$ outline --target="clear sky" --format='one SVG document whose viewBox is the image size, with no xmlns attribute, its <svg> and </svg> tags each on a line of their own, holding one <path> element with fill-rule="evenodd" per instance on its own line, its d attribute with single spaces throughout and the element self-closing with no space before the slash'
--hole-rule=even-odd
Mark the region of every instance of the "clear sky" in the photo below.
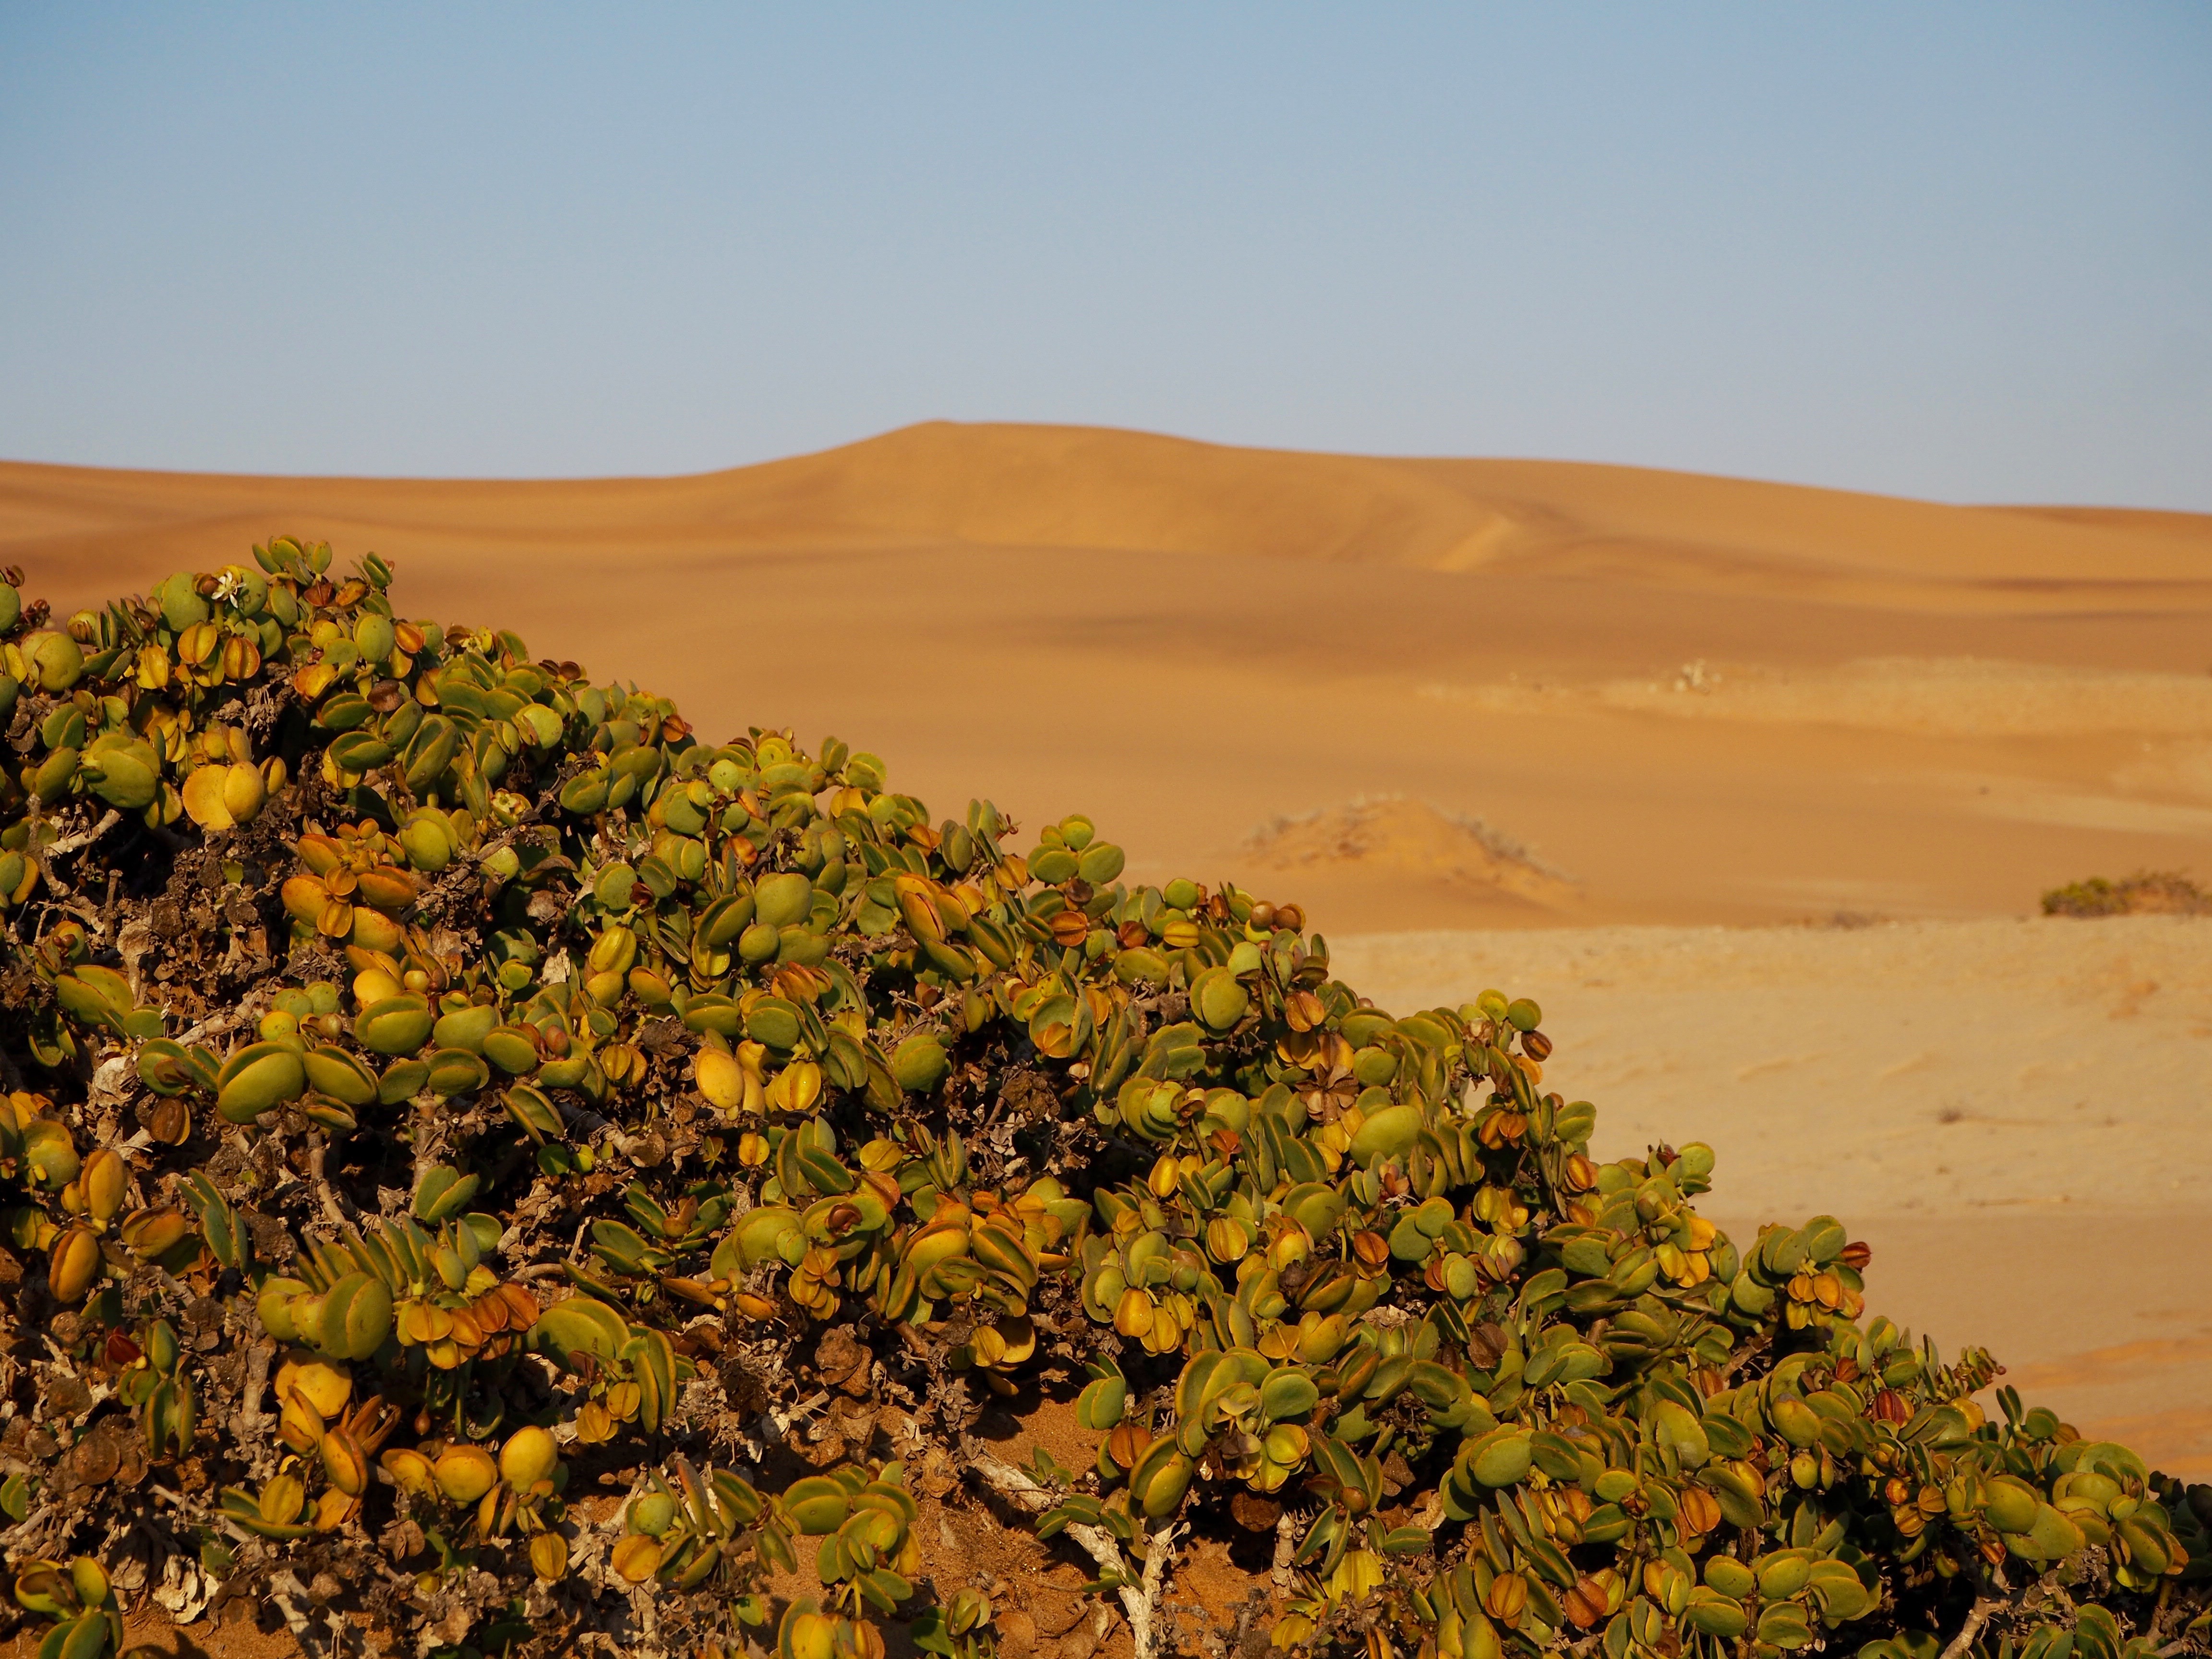
<svg viewBox="0 0 2212 1659">
<path fill-rule="evenodd" d="M 266 471 L 532 476 L 699 471 L 835 445 L 930 416 L 1104 423 L 1238 443 L 1379 453 L 1522 455 L 1636 463 L 1962 500 L 2078 501 L 2212 509 L 2212 7 L 2205 4 L 938 5 L 62 5 L 0 0 L 0 456 L 99 464 Z"/>
</svg>

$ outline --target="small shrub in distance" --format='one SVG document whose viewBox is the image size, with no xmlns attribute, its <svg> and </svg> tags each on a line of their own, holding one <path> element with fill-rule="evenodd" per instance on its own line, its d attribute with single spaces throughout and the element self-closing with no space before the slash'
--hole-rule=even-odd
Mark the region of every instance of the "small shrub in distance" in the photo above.
<svg viewBox="0 0 2212 1659">
<path fill-rule="evenodd" d="M 2212 914 L 2212 896 L 2179 872 L 2142 872 L 2118 882 L 2094 877 L 2048 890 L 2040 902 L 2045 915 L 2084 917 L 2145 914 Z"/>
<path fill-rule="evenodd" d="M 328 546 L 278 538 L 240 564 L 58 622 L 0 586 L 1 781 L 0 1526 L 16 1612 L 71 1659 L 114 1650 L 125 1601 L 252 1598 L 313 1638 L 335 1608 L 405 1651 L 725 1653 L 876 1659 L 896 1629 L 945 1659 L 990 1659 L 996 1611 L 954 1563 L 925 1559 L 913 1468 L 951 1462 L 990 1500 L 1022 1498 L 1164 1651 L 1144 1570 L 1182 1525 L 1283 1537 L 1294 1567 L 1270 1627 L 1279 1648 L 1460 1658 L 1751 1659 L 1849 1645 L 1867 1659 L 2134 1659 L 2204 1650 L 2212 1490 L 2182 1486 L 2017 1399 L 1978 1349 L 1950 1360 L 1863 1309 L 1865 1251 L 1829 1216 L 1733 1241 L 1696 1212 L 1715 1159 L 1701 1145 L 1598 1160 L 1594 1108 L 1557 1091 L 1539 1008 L 1501 994 L 1394 1018 L 1339 981 L 1298 909 L 1225 884 L 1125 883 L 1122 852 L 1077 815 L 1024 837 L 987 802 L 935 822 L 872 756 L 763 730 L 709 743 L 665 700 L 532 655 L 513 634 L 398 617 L 380 561 L 334 575 Z M 1096 1446 L 1089 1468 L 1018 1475 L 966 1438 L 985 1401 L 1062 1388 Z"/>
</svg>

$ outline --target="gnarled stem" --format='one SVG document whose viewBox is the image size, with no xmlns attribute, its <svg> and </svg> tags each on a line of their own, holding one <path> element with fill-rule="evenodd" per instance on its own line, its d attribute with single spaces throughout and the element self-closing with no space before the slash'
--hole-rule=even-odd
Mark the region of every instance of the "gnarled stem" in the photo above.
<svg viewBox="0 0 2212 1659">
<path fill-rule="evenodd" d="M 1158 1659 L 1159 1638 L 1156 1611 L 1180 1525 L 1170 1525 L 1154 1534 L 1146 1554 L 1141 1584 L 1122 1583 L 1118 1592 L 1130 1625 L 1135 1659 Z M 1030 1514 L 1042 1514 L 1055 1506 L 1054 1495 L 1011 1464 L 979 1447 L 969 1449 L 969 1465 L 996 1493 Z M 1073 1522 L 1064 1532 L 1104 1570 L 1123 1571 L 1123 1559 L 1118 1540 L 1103 1528 Z"/>
</svg>

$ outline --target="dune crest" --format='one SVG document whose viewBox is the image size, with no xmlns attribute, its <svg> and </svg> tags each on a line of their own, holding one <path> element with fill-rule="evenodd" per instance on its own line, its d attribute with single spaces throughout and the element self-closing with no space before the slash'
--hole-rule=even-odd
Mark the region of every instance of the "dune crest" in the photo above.
<svg viewBox="0 0 2212 1659">
<path fill-rule="evenodd" d="M 1404 459 L 1246 448 L 1114 428 L 931 421 L 826 451 L 744 467 L 683 477 L 529 481 L 417 480 L 161 473 L 0 462 L 0 545 L 21 557 L 88 533 L 125 527 L 225 550 L 269 518 L 301 511 L 402 538 L 434 526 L 467 540 L 635 545 L 640 538 L 757 546 L 960 542 L 977 545 L 1237 555 L 1464 571 L 1504 565 L 1587 574 L 1666 568 L 1673 580 L 1785 591 L 1917 588 L 1929 601 L 1948 584 L 1971 586 L 1984 602 L 2047 604 L 2084 591 L 2205 586 L 2212 550 L 2212 515 L 2065 507 L 1968 508 L 1823 489 L 1588 463 Z"/>
</svg>

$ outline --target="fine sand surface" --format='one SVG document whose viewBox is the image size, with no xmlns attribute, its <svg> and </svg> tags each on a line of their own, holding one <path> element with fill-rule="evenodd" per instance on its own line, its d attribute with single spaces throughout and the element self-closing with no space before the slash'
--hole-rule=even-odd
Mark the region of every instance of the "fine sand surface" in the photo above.
<svg viewBox="0 0 2212 1659">
<path fill-rule="evenodd" d="M 1354 982 L 1394 1009 L 1464 1000 L 1490 983 L 1539 997 L 1559 1047 L 1548 1081 L 1600 1103 L 1601 1152 L 1703 1137 L 1721 1152 L 1711 1213 L 1735 1226 L 1833 1211 L 1875 1247 L 1869 1305 L 1957 1346 L 1987 1342 L 2023 1389 L 2203 1480 L 2212 1462 L 2212 920 L 2023 921 L 2045 888 L 2083 876 L 2178 867 L 2212 879 L 2212 517 L 2081 508 L 1965 507 L 1607 466 L 1273 454 L 1113 431 L 933 423 L 816 456 L 692 478 L 495 483 L 213 477 L 0 464 L 0 555 L 64 612 L 289 532 L 393 562 L 401 614 L 510 626 L 535 649 L 674 696 L 708 737 L 759 724 L 837 735 L 890 759 L 892 782 L 951 812 L 983 791 L 1029 826 L 1079 807 L 1130 849 L 1130 877 L 1228 878 L 1307 908 Z"/>
</svg>

